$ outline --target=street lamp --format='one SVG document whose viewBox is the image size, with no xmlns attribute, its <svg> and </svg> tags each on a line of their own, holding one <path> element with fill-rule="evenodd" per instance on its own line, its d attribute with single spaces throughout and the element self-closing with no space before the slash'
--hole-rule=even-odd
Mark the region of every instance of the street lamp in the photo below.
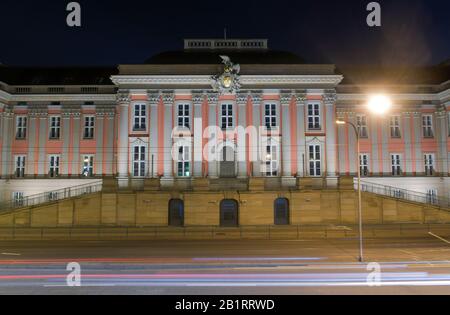
<svg viewBox="0 0 450 315">
<path fill-rule="evenodd" d="M 338 125 L 344 125 L 348 124 L 352 127 L 355 133 L 357 141 L 357 170 L 358 182 L 357 186 L 358 194 L 358 200 L 359 234 L 359 261 L 362 262 L 364 261 L 363 248 L 362 211 L 362 202 L 361 179 L 361 173 L 360 150 L 360 133 L 357 127 L 354 123 L 348 121 L 342 120 L 337 120 L 336 123 Z M 376 114 L 381 115 L 385 113 L 390 109 L 392 105 L 392 101 L 388 96 L 381 94 L 377 94 L 370 97 L 367 105 L 370 111 Z"/>
</svg>

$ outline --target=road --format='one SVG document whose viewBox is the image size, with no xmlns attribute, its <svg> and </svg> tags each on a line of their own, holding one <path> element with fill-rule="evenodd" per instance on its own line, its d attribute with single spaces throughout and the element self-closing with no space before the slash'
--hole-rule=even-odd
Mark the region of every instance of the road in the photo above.
<svg viewBox="0 0 450 315">
<path fill-rule="evenodd" d="M 260 241 L 173 241 L 127 242 L 0 242 L 0 294 L 90 294 L 203 295 L 218 294 L 222 295 L 303 294 L 450 294 L 450 245 L 443 240 L 431 236 L 418 239 L 374 239 L 365 241 L 366 264 L 357 263 L 358 246 L 356 240 Z M 69 273 L 67 264 L 76 261 L 81 267 L 81 287 L 68 287 L 66 280 Z M 381 268 L 380 278 L 374 277 L 376 269 L 367 269 L 369 262 L 377 262 Z M 368 275 L 372 283 L 380 286 L 368 286 Z"/>
</svg>

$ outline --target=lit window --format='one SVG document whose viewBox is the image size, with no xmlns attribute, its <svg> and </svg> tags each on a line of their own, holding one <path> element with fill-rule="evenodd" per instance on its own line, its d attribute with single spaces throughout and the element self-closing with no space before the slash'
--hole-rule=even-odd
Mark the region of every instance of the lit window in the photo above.
<svg viewBox="0 0 450 315">
<path fill-rule="evenodd" d="M 266 147 L 266 167 L 265 172 L 266 176 L 270 177 L 271 176 L 277 176 L 278 174 L 278 164 L 279 166 L 278 159 L 278 148 L 276 144 L 273 144 L 270 140 Z"/>
<path fill-rule="evenodd" d="M 86 177 L 92 177 L 94 174 L 94 156 L 92 155 L 84 155 L 83 158 L 83 170 L 82 175 Z"/>
<path fill-rule="evenodd" d="M 367 116 L 365 115 L 358 115 L 357 118 L 357 126 L 360 138 L 368 138 L 368 131 L 367 120 Z"/>
<path fill-rule="evenodd" d="M 434 137 L 433 124 L 433 116 L 431 115 L 423 115 L 422 117 L 423 135 L 426 138 L 432 138 Z"/>
<path fill-rule="evenodd" d="M 276 104 L 266 104 L 265 107 L 265 125 L 268 130 L 270 130 L 276 127 L 277 125 L 277 115 Z"/>
<path fill-rule="evenodd" d="M 428 189 L 427 192 L 427 203 L 432 204 L 438 204 L 438 194 L 436 189 Z"/>
<path fill-rule="evenodd" d="M 179 146 L 178 151 L 178 158 L 177 162 L 178 170 L 178 176 L 181 177 L 189 177 L 191 176 L 190 157 L 190 147 L 188 146 Z"/>
<path fill-rule="evenodd" d="M 53 116 L 51 117 L 50 118 L 50 139 L 51 139 L 55 140 L 60 139 L 61 119 L 61 117 L 57 116 Z"/>
<path fill-rule="evenodd" d="M 16 139 L 26 139 L 27 131 L 27 117 L 23 116 L 18 116 L 16 119 Z"/>
<path fill-rule="evenodd" d="M 391 154 L 391 160 L 392 176 L 398 176 L 402 175 L 401 160 L 401 155 L 399 154 Z"/>
<path fill-rule="evenodd" d="M 400 116 L 391 116 L 390 121 L 390 130 L 391 138 L 399 138 L 401 137 L 400 126 Z"/>
<path fill-rule="evenodd" d="M 145 176 L 146 166 L 146 147 L 144 146 L 134 146 L 133 151 L 133 176 L 136 177 L 143 177 Z"/>
<path fill-rule="evenodd" d="M 321 149 L 320 145 L 310 145 L 309 148 L 309 175 L 312 176 L 317 176 L 317 177 L 322 175 L 321 168 Z"/>
<path fill-rule="evenodd" d="M 360 171 L 361 176 L 369 176 L 369 155 L 367 154 L 361 154 L 360 157 Z"/>
<path fill-rule="evenodd" d="M 435 155 L 433 154 L 425 154 L 424 156 L 425 174 L 428 176 L 433 176 L 435 171 Z"/>
<path fill-rule="evenodd" d="M 308 104 L 308 129 L 311 130 L 321 130 L 321 125 L 320 108 L 320 104 Z"/>
<path fill-rule="evenodd" d="M 147 128 L 147 106 L 144 104 L 137 104 L 135 105 L 134 106 L 134 121 L 133 130 L 136 131 L 145 131 Z"/>
<path fill-rule="evenodd" d="M 178 107 L 178 127 L 184 127 L 189 129 L 190 127 L 190 105 L 188 104 L 179 104 Z"/>
<path fill-rule="evenodd" d="M 24 156 L 17 156 L 15 157 L 15 161 L 16 167 L 15 176 L 19 178 L 23 178 L 25 175 L 26 157 Z"/>
<path fill-rule="evenodd" d="M 93 139 L 94 137 L 95 119 L 95 117 L 93 116 L 85 116 L 84 123 L 84 139 Z"/>
<path fill-rule="evenodd" d="M 25 202 L 24 203 L 25 198 L 24 197 L 24 193 L 22 192 L 13 192 L 13 198 L 14 206 L 16 207 L 20 207 L 24 206 Z"/>
<path fill-rule="evenodd" d="M 222 109 L 221 120 L 221 127 L 223 130 L 231 128 L 233 128 L 234 124 L 233 119 L 233 105 L 231 104 L 222 104 L 221 109 Z"/>
<path fill-rule="evenodd" d="M 52 177 L 58 177 L 60 173 L 59 174 L 60 162 L 60 157 L 57 155 L 53 155 L 49 156 L 49 176 Z"/>
</svg>

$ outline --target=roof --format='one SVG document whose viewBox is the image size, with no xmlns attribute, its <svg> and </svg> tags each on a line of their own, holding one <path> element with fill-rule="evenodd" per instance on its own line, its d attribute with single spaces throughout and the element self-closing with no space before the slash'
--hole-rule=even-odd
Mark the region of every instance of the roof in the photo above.
<svg viewBox="0 0 450 315">
<path fill-rule="evenodd" d="M 117 67 L 51 67 L 47 68 L 43 67 L 20 67 L 0 65 L 0 81 L 4 82 L 10 85 L 113 85 L 110 76 L 118 73 Z"/>
<path fill-rule="evenodd" d="M 342 74 L 344 77 L 342 84 L 355 85 L 377 84 L 394 85 L 438 85 L 450 80 L 450 64 L 444 64 L 435 66 L 423 67 L 391 66 L 387 67 L 371 66 L 343 66 L 337 67 L 337 73 Z"/>
<path fill-rule="evenodd" d="M 221 63 L 220 55 L 228 55 L 234 63 L 245 64 L 304 64 L 305 62 L 302 58 L 290 52 L 270 50 L 181 50 L 179 51 L 170 51 L 161 53 L 151 57 L 145 61 L 145 64 L 166 65 L 171 64 L 173 65 L 188 64 L 194 65 L 199 64 L 212 64 L 216 65 Z"/>
</svg>

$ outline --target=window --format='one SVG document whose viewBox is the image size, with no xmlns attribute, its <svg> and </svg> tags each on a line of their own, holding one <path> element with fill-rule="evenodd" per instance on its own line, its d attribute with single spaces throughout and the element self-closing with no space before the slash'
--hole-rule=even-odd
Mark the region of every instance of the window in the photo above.
<svg viewBox="0 0 450 315">
<path fill-rule="evenodd" d="M 16 167 L 15 176 L 19 178 L 21 178 L 25 177 L 25 173 L 26 157 L 24 156 L 16 156 L 15 159 L 15 163 Z"/>
<path fill-rule="evenodd" d="M 220 226 L 223 227 L 236 227 L 239 225 L 238 218 L 238 202 L 235 200 L 223 200 L 220 205 Z"/>
<path fill-rule="evenodd" d="M 52 177 L 57 177 L 59 176 L 60 158 L 60 157 L 56 155 L 52 155 L 50 156 L 49 157 L 49 176 Z"/>
<path fill-rule="evenodd" d="M 320 176 L 322 175 L 321 170 L 321 149 L 320 145 L 310 145 L 309 148 L 309 172 L 310 176 Z"/>
<path fill-rule="evenodd" d="M 320 104 L 308 104 L 308 129 L 311 130 L 321 130 L 320 108 Z"/>
<path fill-rule="evenodd" d="M 276 144 L 273 144 L 270 140 L 266 147 L 266 168 L 265 170 L 266 176 L 277 176 L 278 174 L 278 148 Z"/>
<path fill-rule="evenodd" d="M 24 203 L 25 198 L 24 197 L 24 193 L 22 192 L 13 192 L 13 198 L 14 206 L 16 207 L 20 207 L 24 206 L 25 202 Z"/>
<path fill-rule="evenodd" d="M 275 200 L 274 207 L 274 221 L 275 225 L 289 225 L 289 201 L 285 198 L 280 198 Z"/>
<path fill-rule="evenodd" d="M 276 104 L 266 104 L 265 107 L 265 125 L 268 130 L 270 130 L 276 127 L 277 125 L 277 115 Z"/>
<path fill-rule="evenodd" d="M 27 131 L 27 117 L 23 116 L 18 116 L 16 119 L 16 139 L 26 139 Z"/>
<path fill-rule="evenodd" d="M 368 138 L 368 131 L 367 120 L 367 116 L 365 115 L 358 115 L 357 118 L 357 126 L 360 138 Z"/>
<path fill-rule="evenodd" d="M 138 145 L 140 146 L 134 146 L 133 151 L 133 176 L 136 177 L 143 177 L 145 176 L 146 166 L 146 146 L 142 146 Z"/>
<path fill-rule="evenodd" d="M 189 177 L 191 176 L 190 165 L 190 147 L 188 146 L 179 146 L 178 157 L 178 162 L 177 160 L 178 168 L 178 176 L 181 177 Z"/>
<path fill-rule="evenodd" d="M 392 176 L 398 176 L 402 175 L 401 162 L 401 158 L 400 154 L 391 154 L 391 162 L 392 172 Z"/>
<path fill-rule="evenodd" d="M 438 199 L 437 190 L 435 189 L 429 189 L 428 191 L 427 189 L 427 193 L 426 200 L 427 198 L 427 203 L 432 204 L 438 204 Z"/>
<path fill-rule="evenodd" d="M 401 137 L 400 128 L 400 116 L 391 116 L 390 121 L 390 128 L 391 138 L 399 138 Z"/>
<path fill-rule="evenodd" d="M 84 121 L 84 139 L 93 139 L 94 137 L 95 119 L 95 117 L 93 116 L 85 116 Z"/>
<path fill-rule="evenodd" d="M 395 189 L 391 191 L 391 196 L 398 199 L 405 199 L 406 193 L 405 195 L 405 191 L 400 189 Z"/>
<path fill-rule="evenodd" d="M 48 195 L 48 201 L 57 201 L 59 199 L 58 196 L 58 192 L 49 192 Z"/>
<path fill-rule="evenodd" d="M 360 157 L 360 172 L 361 176 L 369 176 L 369 155 L 367 154 L 361 154 Z"/>
<path fill-rule="evenodd" d="M 86 177 L 92 177 L 94 174 L 94 156 L 92 155 L 84 155 L 83 158 L 83 168 L 82 175 Z"/>
<path fill-rule="evenodd" d="M 179 104 L 178 107 L 178 127 L 184 127 L 189 129 L 190 127 L 190 105 L 188 104 Z"/>
<path fill-rule="evenodd" d="M 137 104 L 135 105 L 134 106 L 134 123 L 133 130 L 136 131 L 144 131 L 148 128 L 146 127 L 147 115 L 147 106 L 144 104 Z"/>
<path fill-rule="evenodd" d="M 223 130 L 231 128 L 233 128 L 234 125 L 233 120 L 233 105 L 231 104 L 222 104 L 221 126 L 221 127 Z"/>
<path fill-rule="evenodd" d="M 50 139 L 51 139 L 55 140 L 60 139 L 61 119 L 61 117 L 57 116 L 52 116 L 54 117 L 50 117 Z"/>
<path fill-rule="evenodd" d="M 171 199 L 169 203 L 169 216 L 168 214 L 169 222 L 169 226 L 180 227 L 184 226 L 184 203 L 182 200 L 178 199 Z"/>
<path fill-rule="evenodd" d="M 434 137 L 433 124 L 433 116 L 431 115 L 423 115 L 422 118 L 423 134 L 424 138 L 432 138 Z"/>
<path fill-rule="evenodd" d="M 433 154 L 425 154 L 424 157 L 425 175 L 429 176 L 433 176 L 434 175 L 435 165 L 435 155 Z"/>
</svg>

